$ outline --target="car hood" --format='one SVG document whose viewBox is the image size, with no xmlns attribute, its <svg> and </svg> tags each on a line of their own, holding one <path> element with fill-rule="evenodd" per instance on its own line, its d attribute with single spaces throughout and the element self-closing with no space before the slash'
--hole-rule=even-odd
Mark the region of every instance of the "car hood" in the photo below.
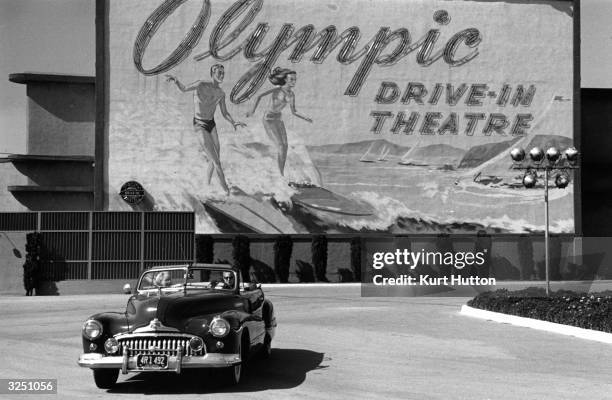
<svg viewBox="0 0 612 400">
<path fill-rule="evenodd" d="M 223 293 L 215 291 L 209 291 L 194 293 L 186 293 L 180 292 L 159 295 L 137 295 L 130 298 L 127 308 L 128 323 L 130 332 L 148 325 L 155 318 L 165 326 L 185 331 L 194 319 L 209 318 L 231 310 L 240 311 L 246 311 L 245 303 L 241 297 L 232 293 Z M 210 322 L 209 320 L 201 323 Z"/>
</svg>

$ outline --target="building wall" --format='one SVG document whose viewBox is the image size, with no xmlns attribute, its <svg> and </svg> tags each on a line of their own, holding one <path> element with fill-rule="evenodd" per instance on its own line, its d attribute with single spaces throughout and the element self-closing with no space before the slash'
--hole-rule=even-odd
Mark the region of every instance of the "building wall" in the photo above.
<svg viewBox="0 0 612 400">
<path fill-rule="evenodd" d="M 10 76 L 10 81 L 26 85 L 28 102 L 27 115 L 27 153 L 11 154 L 1 158 L 0 161 L 10 165 L 23 176 L 13 173 L 3 176 L 2 191 L 5 196 L 10 192 L 11 198 L 9 204 L 19 203 L 25 208 L 32 211 L 47 210 L 93 210 L 94 196 L 95 110 L 95 79 L 90 77 L 50 74 L 16 73 Z"/>
<path fill-rule="evenodd" d="M 586 88 L 612 88 L 612 74 L 610 74 L 610 67 L 612 64 L 612 26 L 609 22 L 609 18 L 612 13 L 612 2 L 608 0 L 580 0 L 581 38 L 581 87 Z"/>
<path fill-rule="evenodd" d="M 0 203 L 2 206 L 2 212 L 26 211 L 29 209 L 17 200 L 12 193 L 8 191 L 8 186 L 15 185 L 26 185 L 28 181 L 27 177 L 17 170 L 13 163 L 7 162 L 2 162 L 0 165 Z"/>
<path fill-rule="evenodd" d="M 28 83 L 27 87 L 28 105 L 28 153 L 46 155 L 85 155 L 94 156 L 95 124 L 95 86 L 91 84 L 45 83 Z"/>
<path fill-rule="evenodd" d="M 225 178 L 205 179 L 210 163 L 199 142 L 202 134 L 193 132 L 193 94 L 180 92 L 165 75 L 167 71 L 184 83 L 209 79 L 208 68 L 221 57 L 198 60 L 196 55 L 215 42 L 211 29 L 235 1 L 215 1 L 205 21 L 196 19 L 202 4 L 190 1 L 175 10 L 148 0 L 109 3 L 107 22 L 108 145 L 107 158 L 109 210 L 124 209 L 118 194 L 123 183 L 136 179 L 153 199 L 152 206 L 159 210 L 193 209 L 199 217 L 198 233 L 367 233 L 408 234 L 427 232 L 525 232 L 545 229 L 536 191 L 514 190 L 517 172 L 510 169 L 509 146 L 568 148 L 573 139 L 573 18 L 570 1 L 529 2 L 388 0 L 383 8 L 368 0 L 337 0 L 332 7 L 321 2 L 265 0 L 255 18 L 271 25 L 266 43 L 282 24 L 292 22 L 296 32 L 303 23 L 317 30 L 329 25 L 359 29 L 361 40 L 355 45 L 354 64 L 337 62 L 336 51 L 320 44 L 292 63 L 286 60 L 293 49 L 272 56 L 263 65 L 237 51 L 223 58 L 225 102 L 233 118 L 247 123 L 236 131 L 217 113 L 221 164 Z M 289 67 L 296 70 L 295 102 L 310 124 L 285 112 L 278 140 L 261 121 L 267 99 L 260 103 L 256 99 L 273 87 L 264 68 Z M 572 187 L 551 199 L 551 231 L 560 232 L 574 231 Z M 360 49 L 385 26 L 406 33 L 384 50 L 371 70 L 356 66 L 369 64 Z M 418 42 L 429 31 L 440 35 L 436 43 L 392 58 L 392 51 Z M 172 53 L 188 31 L 202 40 L 193 49 L 184 42 L 185 57 L 171 56 L 157 68 L 155 62 Z M 236 195 L 226 202 L 224 187 L 217 182 L 226 179 Z M 311 63 L 313 57 L 328 50 L 332 53 L 325 62 Z M 466 49 L 461 38 L 467 28 L 473 34 Z M 194 208 L 191 203 L 203 203 L 217 212 Z M 453 51 L 466 57 L 459 62 L 451 61 Z M 242 38 L 255 28 L 254 24 L 245 28 Z M 441 58 L 444 43 L 449 43 L 445 58 Z M 224 229 L 229 224 L 242 225 L 240 229 Z M 287 150 L 286 162 L 276 156 Z M 287 141 L 288 150 L 274 144 Z M 304 21 L 295 22 L 296 9 Z"/>
<path fill-rule="evenodd" d="M 26 236 L 27 232 L 0 232 L 0 294 L 24 294 L 25 290 L 23 284 L 23 265 L 25 261 L 25 250 Z M 21 254 L 22 258 L 17 258 L 13 252 L 13 246 L 10 241 L 12 241 Z M 7 239 L 7 235 L 10 240 Z"/>
<path fill-rule="evenodd" d="M 8 81 L 9 74 L 27 71 L 38 71 L 46 73 L 81 74 L 93 75 L 95 71 L 95 1 L 71 0 L 55 0 L 51 1 L 31 0 L 1 0 L 0 5 L 0 25 L 2 29 L 2 36 L 0 40 L 0 53 L 2 57 L 0 64 L 0 137 L 0 152 L 23 153 L 27 151 L 27 132 L 26 113 L 27 103 L 25 86 Z"/>
<path fill-rule="evenodd" d="M 582 161 L 580 173 L 582 178 L 582 210 L 583 232 L 584 236 L 609 236 L 612 232 L 612 182 L 610 178 L 610 170 L 612 166 L 612 89 L 582 89 L 582 113 L 581 122 L 582 140 L 581 157 Z"/>
</svg>

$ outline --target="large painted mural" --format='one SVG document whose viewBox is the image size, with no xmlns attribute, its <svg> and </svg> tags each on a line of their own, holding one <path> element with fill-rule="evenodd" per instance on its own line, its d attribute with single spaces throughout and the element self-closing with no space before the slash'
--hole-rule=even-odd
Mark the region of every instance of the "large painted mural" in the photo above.
<svg viewBox="0 0 612 400">
<path fill-rule="evenodd" d="M 109 209 L 196 210 L 198 233 L 240 232 L 276 233 L 340 232 L 412 233 L 423 232 L 532 232 L 544 229 L 542 178 L 534 189 L 525 189 L 521 183 L 522 172 L 511 168 L 510 149 L 555 146 L 562 150 L 572 145 L 573 84 L 572 3 L 567 1 L 352 0 L 108 0 L 108 82 L 109 88 L 107 180 Z M 551 231 L 573 231 L 573 185 L 550 191 Z"/>
</svg>

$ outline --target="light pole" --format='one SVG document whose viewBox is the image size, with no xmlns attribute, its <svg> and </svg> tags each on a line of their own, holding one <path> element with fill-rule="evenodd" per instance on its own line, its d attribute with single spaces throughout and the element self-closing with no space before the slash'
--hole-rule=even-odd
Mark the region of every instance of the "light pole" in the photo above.
<svg viewBox="0 0 612 400">
<path fill-rule="evenodd" d="M 522 180 L 523 185 L 527 188 L 534 188 L 537 182 L 537 171 L 544 171 L 544 192 L 545 214 L 545 268 L 546 290 L 547 297 L 550 293 L 549 262 L 549 201 L 548 197 L 549 183 L 549 174 L 553 172 L 557 173 L 555 180 L 556 187 L 560 189 L 567 187 L 570 181 L 568 171 L 579 168 L 577 167 L 579 152 L 573 147 L 568 148 L 562 154 L 556 147 L 550 147 L 545 153 L 540 147 L 534 147 L 529 151 L 529 155 L 531 162 L 524 163 L 526 154 L 522 148 L 514 148 L 510 153 L 513 163 L 512 169 L 525 170 Z"/>
</svg>

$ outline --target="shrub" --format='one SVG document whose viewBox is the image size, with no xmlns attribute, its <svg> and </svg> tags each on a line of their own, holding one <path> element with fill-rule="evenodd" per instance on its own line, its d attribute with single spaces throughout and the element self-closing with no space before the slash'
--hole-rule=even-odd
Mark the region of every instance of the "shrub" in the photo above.
<svg viewBox="0 0 612 400">
<path fill-rule="evenodd" d="M 561 278 L 560 268 L 562 247 L 561 241 L 559 237 L 555 235 L 550 237 L 550 248 L 549 246 L 550 255 L 549 253 L 550 259 L 550 272 L 549 270 L 551 280 L 560 280 Z"/>
<path fill-rule="evenodd" d="M 35 289 L 39 286 L 41 278 L 41 266 L 42 238 L 40 233 L 34 232 L 26 235 L 26 243 L 25 247 L 26 253 L 26 260 L 23 266 L 24 272 L 23 280 L 24 284 L 24 288 L 26 292 L 26 296 L 30 296 L 33 295 Z"/>
<path fill-rule="evenodd" d="M 362 256 L 361 251 L 362 253 L 361 246 L 361 238 L 357 237 L 351 238 L 350 246 L 351 268 L 355 280 L 361 280 L 361 260 Z"/>
<path fill-rule="evenodd" d="M 196 235 L 195 241 L 196 247 L 196 262 L 201 263 L 213 263 L 214 257 L 214 239 L 209 235 Z"/>
<path fill-rule="evenodd" d="M 296 270 L 296 274 L 300 283 L 310 283 L 315 282 L 314 271 L 312 265 L 304 261 L 300 260 L 296 260 L 296 264 L 297 266 Z"/>
<path fill-rule="evenodd" d="M 478 266 L 477 271 L 477 275 L 482 278 L 486 278 L 490 277 L 491 262 L 491 258 L 492 242 L 490 235 L 488 235 L 486 231 L 480 229 L 477 233 L 474 252 L 482 252 L 484 255 L 484 263 Z"/>
<path fill-rule="evenodd" d="M 291 237 L 287 235 L 277 237 L 273 245 L 274 255 L 274 270 L 281 283 L 286 283 L 288 282 L 293 243 Z"/>
<path fill-rule="evenodd" d="M 608 291 L 599 293 L 585 294 L 579 294 L 569 291 L 561 290 L 546 296 L 544 288 L 529 288 L 519 291 L 510 292 L 504 289 L 480 294 L 468 302 L 469 306 L 486 310 L 541 320 L 612 333 L 612 292 Z"/>
<path fill-rule="evenodd" d="M 524 280 L 531 280 L 534 276 L 534 268 L 533 247 L 533 243 L 531 237 L 527 235 L 520 235 L 518 242 L 518 250 L 521 279 Z"/>
<path fill-rule="evenodd" d="M 233 249 L 232 253 L 234 262 L 234 266 L 240 270 L 244 280 L 250 279 L 250 268 L 251 264 L 250 251 L 250 242 L 249 238 L 243 235 L 238 235 L 234 237 L 232 243 Z"/>
<path fill-rule="evenodd" d="M 23 266 L 23 280 L 24 288 L 26 292 L 26 296 L 32 296 L 36 287 L 37 283 L 36 275 L 38 268 L 38 263 L 33 261 L 30 255 L 26 255 L 26 260 Z"/>
<path fill-rule="evenodd" d="M 318 235 L 313 237 L 311 246 L 312 256 L 312 263 L 314 267 L 316 277 L 318 281 L 329 282 L 326 276 L 327 260 L 328 254 L 328 246 L 327 237 L 324 235 Z"/>
<path fill-rule="evenodd" d="M 339 282 L 352 282 L 354 281 L 353 274 L 350 269 L 343 268 L 339 268 L 338 270 Z"/>
<path fill-rule="evenodd" d="M 251 281 L 261 283 L 276 283 L 276 278 L 275 273 L 271 267 L 265 263 L 257 259 L 251 258 L 251 266 L 252 270 L 251 275 Z"/>
<path fill-rule="evenodd" d="M 454 253 L 452 242 L 452 240 L 448 234 L 439 234 L 436 240 L 436 250 L 443 254 L 449 252 Z M 439 273 L 440 276 L 450 277 L 453 273 L 453 268 L 451 265 L 447 265 L 442 262 L 442 263 L 438 265 Z"/>
</svg>

